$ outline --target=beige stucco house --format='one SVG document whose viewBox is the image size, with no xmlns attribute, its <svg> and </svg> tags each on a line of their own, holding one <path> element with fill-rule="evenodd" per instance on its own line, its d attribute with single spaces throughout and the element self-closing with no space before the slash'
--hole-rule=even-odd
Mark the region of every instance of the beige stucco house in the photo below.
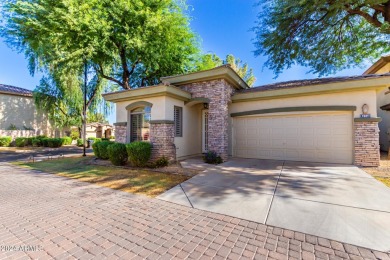
<svg viewBox="0 0 390 260">
<path fill-rule="evenodd" d="M 380 149 L 383 151 L 389 151 L 390 134 L 390 93 L 388 87 L 377 92 L 377 112 L 378 116 L 382 119 L 379 123 L 380 135 Z M 364 75 L 390 73 L 390 55 L 381 57 L 380 59 L 364 72 Z M 388 92 L 389 94 L 385 94 Z"/>
<path fill-rule="evenodd" d="M 125 143 L 139 140 L 150 141 L 153 145 L 153 158 L 165 156 L 173 160 L 199 155 L 207 151 L 215 151 L 226 161 L 230 156 L 248 158 L 306 161 L 351 164 L 362 166 L 379 165 L 379 138 L 377 106 L 377 95 L 390 85 L 390 73 L 358 76 L 291 81 L 250 88 L 228 64 L 214 69 L 189 74 L 161 78 L 161 85 L 147 87 L 104 94 L 105 100 L 116 103 L 116 140 Z"/>
<path fill-rule="evenodd" d="M 86 137 L 89 138 L 109 138 L 114 135 L 113 126 L 109 124 L 107 124 L 95 122 L 96 123 L 87 123 L 86 126 Z"/>
<path fill-rule="evenodd" d="M 32 95 L 32 91 L 25 89 L 8 85 L 0 84 L 0 135 L 13 135 L 13 137 L 20 136 L 26 136 L 42 135 L 53 136 L 55 132 L 50 123 L 45 113 L 38 111 L 34 103 Z M 11 132 L 7 131 L 12 128 L 12 126 L 18 129 Z"/>
</svg>

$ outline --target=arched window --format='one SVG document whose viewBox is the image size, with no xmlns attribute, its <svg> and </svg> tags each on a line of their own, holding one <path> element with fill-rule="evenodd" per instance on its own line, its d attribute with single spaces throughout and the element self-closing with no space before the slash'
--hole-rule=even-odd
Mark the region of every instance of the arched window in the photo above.
<svg viewBox="0 0 390 260">
<path fill-rule="evenodd" d="M 130 111 L 130 142 L 139 141 L 149 141 L 150 131 L 151 110 L 151 106 L 145 106 L 143 107 L 139 107 L 134 109 Z"/>
</svg>

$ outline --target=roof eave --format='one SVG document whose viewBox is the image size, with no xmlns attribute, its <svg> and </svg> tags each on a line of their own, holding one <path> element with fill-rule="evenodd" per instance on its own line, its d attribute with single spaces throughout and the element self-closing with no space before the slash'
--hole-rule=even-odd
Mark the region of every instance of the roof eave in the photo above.
<svg viewBox="0 0 390 260">
<path fill-rule="evenodd" d="M 388 63 L 390 62 L 390 55 L 386 56 L 383 56 L 376 62 L 363 73 L 363 75 L 375 74 L 378 71 Z"/>
<path fill-rule="evenodd" d="M 146 99 L 152 97 L 165 96 L 169 96 L 181 100 L 186 101 L 191 99 L 191 94 L 188 92 L 175 87 L 173 86 L 159 85 L 157 86 L 153 86 L 134 89 L 108 93 L 102 95 L 105 101 L 115 102 L 114 103 L 123 101 L 139 99 Z"/>
<path fill-rule="evenodd" d="M 33 97 L 33 94 L 22 93 L 12 92 L 4 91 L 0 91 L 0 94 L 4 94 L 8 95 L 19 96 L 31 98 Z"/>
<path fill-rule="evenodd" d="M 234 94 L 232 98 L 232 102 L 241 102 L 259 100 L 273 99 L 280 98 L 296 96 L 314 95 L 321 94 L 355 91 L 369 89 L 381 89 L 390 86 L 390 75 L 385 77 L 363 79 L 338 82 L 331 82 L 324 84 L 319 84 L 309 85 L 292 88 L 269 90 L 256 92 L 238 93 Z"/>
<path fill-rule="evenodd" d="M 227 66 L 222 66 L 208 70 L 207 70 L 186 74 L 176 76 L 162 77 L 161 80 L 163 83 L 167 83 L 178 86 L 204 81 L 208 81 L 218 79 L 224 79 L 236 89 L 244 89 L 251 88 L 247 84 L 231 67 Z"/>
</svg>

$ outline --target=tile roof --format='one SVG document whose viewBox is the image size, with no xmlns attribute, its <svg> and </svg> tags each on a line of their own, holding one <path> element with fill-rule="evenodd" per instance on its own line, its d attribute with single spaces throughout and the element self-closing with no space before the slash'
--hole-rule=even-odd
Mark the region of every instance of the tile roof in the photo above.
<svg viewBox="0 0 390 260">
<path fill-rule="evenodd" d="M 341 82 L 358 80 L 376 78 L 386 77 L 390 77 L 390 73 L 386 73 L 384 74 L 373 74 L 354 76 L 337 77 L 321 78 L 314 79 L 298 80 L 282 82 L 259 86 L 248 89 L 238 91 L 237 93 L 243 93 L 258 92 L 274 90 L 294 88 L 308 86 Z"/>
<path fill-rule="evenodd" d="M 8 85 L 0 84 L 0 93 L 7 93 L 16 95 L 27 96 L 32 96 L 33 92 L 30 90 L 29 90 L 22 88 Z"/>
</svg>

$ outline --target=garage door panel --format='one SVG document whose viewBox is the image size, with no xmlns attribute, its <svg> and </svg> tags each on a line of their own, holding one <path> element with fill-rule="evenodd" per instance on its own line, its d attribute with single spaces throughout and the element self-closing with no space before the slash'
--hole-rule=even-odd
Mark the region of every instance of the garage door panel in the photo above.
<svg viewBox="0 0 390 260">
<path fill-rule="evenodd" d="M 233 124 L 234 128 L 233 132 L 234 146 L 233 155 L 239 157 L 284 160 L 291 160 L 338 163 L 352 163 L 353 140 L 352 135 L 353 131 L 352 126 L 352 113 L 326 113 L 277 116 L 260 116 L 244 117 L 235 119 Z"/>
</svg>

